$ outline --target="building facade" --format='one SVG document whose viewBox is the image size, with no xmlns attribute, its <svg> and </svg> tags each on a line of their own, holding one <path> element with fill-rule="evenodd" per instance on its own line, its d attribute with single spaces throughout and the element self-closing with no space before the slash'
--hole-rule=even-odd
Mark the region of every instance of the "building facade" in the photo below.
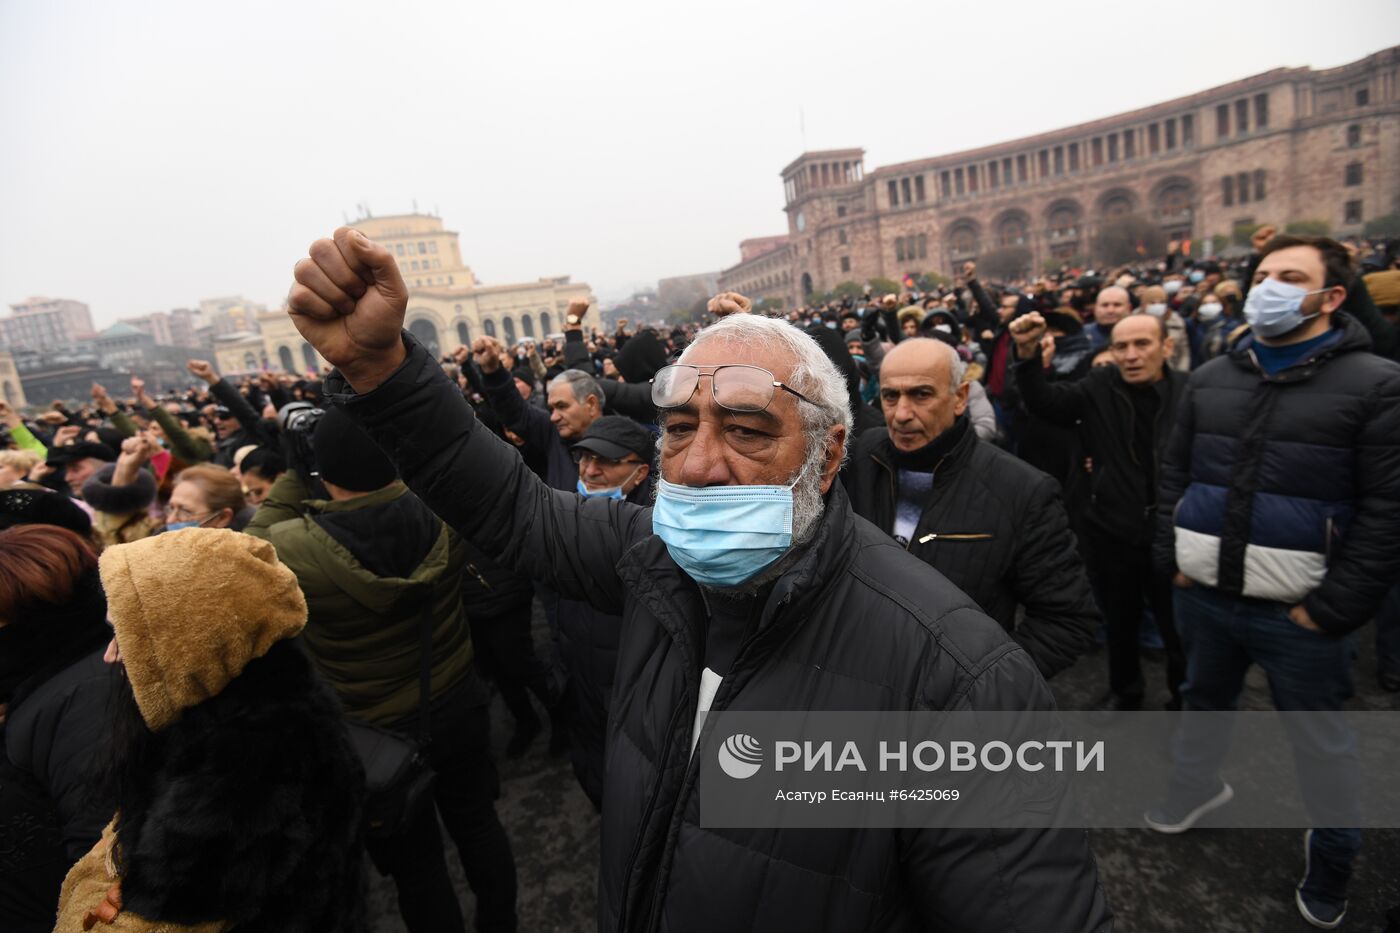
<svg viewBox="0 0 1400 933">
<path fill-rule="evenodd" d="M 44 351 L 61 349 L 79 340 L 94 337 L 94 329 L 89 306 L 76 300 L 33 297 L 11 305 L 12 315 L 6 318 L 0 318 L 0 346 L 12 349 Z"/>
<path fill-rule="evenodd" d="M 23 410 L 27 405 L 26 397 L 13 355 L 6 351 L 0 350 L 0 399 L 6 402 L 14 410 Z"/>
<path fill-rule="evenodd" d="M 1400 46 L 1333 69 L 1281 68 L 1176 100 L 1065 129 L 987 147 L 866 170 L 861 149 L 806 152 L 782 170 L 789 241 L 723 271 L 720 286 L 794 305 L 839 283 L 930 272 L 951 274 L 961 262 L 1003 247 L 1024 251 L 1027 274 L 1057 261 L 1092 258 L 1092 238 L 1103 223 L 1129 214 L 1146 218 L 1168 237 L 1208 239 L 1247 225 L 1320 219 L 1337 235 L 1360 234 L 1369 220 L 1400 212 Z"/>
</svg>

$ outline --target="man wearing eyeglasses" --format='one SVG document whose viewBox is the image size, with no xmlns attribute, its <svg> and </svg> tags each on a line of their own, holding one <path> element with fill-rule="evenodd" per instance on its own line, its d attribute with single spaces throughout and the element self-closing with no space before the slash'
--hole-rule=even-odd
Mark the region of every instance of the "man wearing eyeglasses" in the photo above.
<svg viewBox="0 0 1400 933">
<path fill-rule="evenodd" d="M 701 331 L 676 364 L 657 371 L 652 400 L 664 412 L 658 490 L 654 508 L 552 490 L 526 469 L 514 449 L 479 427 L 468 405 L 428 352 L 402 330 L 408 292 L 388 250 L 343 227 L 297 264 L 288 310 L 302 335 L 339 369 L 325 385 L 396 463 L 403 478 L 442 518 L 485 550 L 551 581 L 563 593 L 624 617 L 608 738 L 598 913 L 600 930 L 772 930 L 1107 930 L 1111 921 L 1084 833 L 1047 831 L 859 830 L 717 830 L 700 826 L 697 758 L 706 710 L 1050 709 L 1054 701 L 1030 658 L 951 584 L 853 513 L 837 478 L 851 424 L 845 381 L 811 338 L 782 322 L 745 314 L 747 299 L 724 295 L 715 308 L 725 319 Z"/>
</svg>

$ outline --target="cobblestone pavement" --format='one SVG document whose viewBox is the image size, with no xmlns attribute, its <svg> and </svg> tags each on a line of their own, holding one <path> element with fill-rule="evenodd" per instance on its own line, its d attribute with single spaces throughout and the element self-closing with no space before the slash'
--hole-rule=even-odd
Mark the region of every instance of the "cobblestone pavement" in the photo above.
<svg viewBox="0 0 1400 933">
<path fill-rule="evenodd" d="M 1294 908 L 1293 891 L 1302 867 L 1301 832 L 1284 830 L 1196 830 L 1171 838 L 1143 830 L 1093 831 L 1092 841 L 1106 893 L 1116 916 L 1115 930 L 1126 933 L 1269 933 L 1311 930 Z M 547 730 L 523 758 L 508 762 L 503 751 L 512 726 L 500 699 L 493 702 L 493 737 L 503 781 L 498 811 L 512 841 L 519 873 L 521 933 L 594 930 L 599 819 L 574 781 L 567 759 L 546 756 Z M 1386 928 L 1386 912 L 1400 906 L 1400 830 L 1367 831 L 1352 886 L 1350 907 L 1342 929 L 1378 933 Z M 1102 693 L 1106 683 L 1105 659 L 1098 651 L 1051 681 L 1062 708 L 1086 708 Z M 1356 708 L 1400 710 L 1400 695 L 1381 692 L 1374 677 L 1374 628 L 1362 630 L 1356 673 Z M 371 870 L 370 908 L 373 933 L 402 932 L 393 886 Z M 1247 708 L 1270 709 L 1266 682 L 1256 669 L 1248 678 Z M 468 920 L 473 900 L 449 842 L 449 862 Z M 1163 665 L 1149 662 L 1148 681 L 1162 684 Z M 542 614 L 536 609 L 536 644 L 547 638 Z"/>
</svg>

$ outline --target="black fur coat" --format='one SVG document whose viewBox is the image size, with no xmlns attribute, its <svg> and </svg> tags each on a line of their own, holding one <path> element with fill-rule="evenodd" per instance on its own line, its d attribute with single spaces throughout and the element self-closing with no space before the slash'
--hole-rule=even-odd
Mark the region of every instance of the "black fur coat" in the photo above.
<svg viewBox="0 0 1400 933">
<path fill-rule="evenodd" d="M 361 808 L 364 778 L 343 726 L 339 702 L 312 667 L 297 640 L 276 643 L 263 658 L 255 659 L 217 696 L 185 711 L 177 721 L 155 735 L 144 759 L 150 767 L 135 769 L 119 790 L 118 861 L 125 909 L 151 920 L 191 923 L 218 919 L 231 923 L 234 930 L 266 933 L 363 929 Z"/>
</svg>

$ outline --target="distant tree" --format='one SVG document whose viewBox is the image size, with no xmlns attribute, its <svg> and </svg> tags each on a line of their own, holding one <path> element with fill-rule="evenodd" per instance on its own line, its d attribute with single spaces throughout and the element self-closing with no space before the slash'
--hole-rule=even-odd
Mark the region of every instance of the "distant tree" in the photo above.
<svg viewBox="0 0 1400 933">
<path fill-rule="evenodd" d="M 1301 219 L 1287 223 L 1283 232 L 1290 234 L 1309 236 L 1328 236 L 1331 232 L 1330 224 L 1326 220 L 1312 219 Z"/>
<path fill-rule="evenodd" d="M 899 283 L 889 279 L 881 277 L 876 277 L 869 280 L 869 284 L 873 295 L 879 296 L 885 294 L 898 294 L 903 291 L 903 287 Z"/>
<path fill-rule="evenodd" d="M 1263 225 L 1259 223 L 1247 222 L 1236 222 L 1232 228 L 1230 241 L 1233 245 L 1247 247 L 1251 246 L 1251 239 L 1254 233 Z"/>
<path fill-rule="evenodd" d="M 700 297 L 688 308 L 674 310 L 667 315 L 667 323 L 674 325 L 680 325 L 693 322 L 703 322 L 707 313 L 708 297 Z"/>
<path fill-rule="evenodd" d="M 1371 237 L 1400 237 L 1400 214 L 1393 213 L 1374 218 L 1366 223 L 1364 227 L 1364 235 Z"/>
<path fill-rule="evenodd" d="M 1113 265 L 1138 262 L 1148 258 L 1156 258 L 1165 254 L 1167 239 L 1162 230 L 1147 218 L 1138 214 L 1129 214 L 1103 222 L 1093 240 L 1093 254 L 1096 261 L 1108 265 Z"/>
<path fill-rule="evenodd" d="M 761 298 L 754 304 L 753 311 L 756 313 L 764 313 L 781 311 L 784 304 L 783 299 L 771 298 Z"/>
<path fill-rule="evenodd" d="M 1217 234 L 1210 237 L 1210 241 L 1212 249 L 1212 253 L 1217 255 L 1223 252 L 1230 244 L 1230 238 L 1222 234 Z"/>
<path fill-rule="evenodd" d="M 1023 277 L 1029 273 L 1032 265 L 1032 254 L 1029 248 L 1022 246 L 1003 246 L 979 255 L 977 259 L 978 272 L 991 280 L 1009 280 Z"/>
<path fill-rule="evenodd" d="M 831 291 L 830 296 L 836 299 L 843 299 L 847 297 L 856 298 L 862 297 L 864 290 L 861 285 L 853 281 L 848 281 L 839 282 Z"/>
</svg>

